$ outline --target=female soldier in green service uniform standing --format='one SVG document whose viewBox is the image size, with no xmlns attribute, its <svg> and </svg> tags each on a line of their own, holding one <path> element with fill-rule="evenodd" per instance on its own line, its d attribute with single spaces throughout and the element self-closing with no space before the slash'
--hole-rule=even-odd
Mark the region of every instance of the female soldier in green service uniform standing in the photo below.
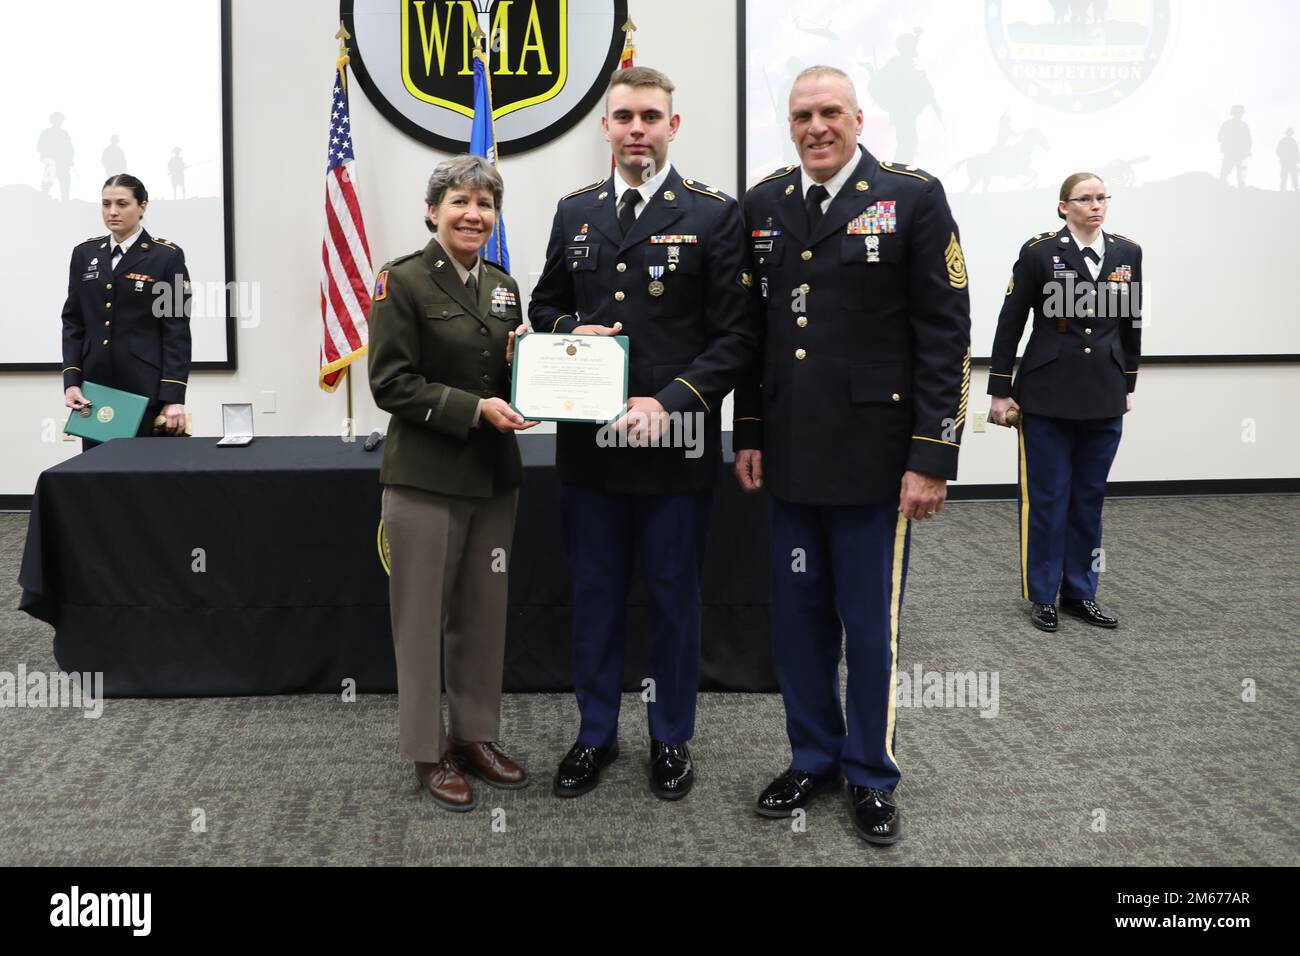
<svg viewBox="0 0 1300 956">
<path fill-rule="evenodd" d="M 368 358 L 371 390 L 378 406 L 391 413 L 381 470 L 383 518 L 391 562 L 390 598 L 399 690 L 400 751 L 414 763 L 420 783 L 438 805 L 455 812 L 472 810 L 477 801 L 466 772 L 495 787 L 516 788 L 527 785 L 527 773 L 497 746 L 507 607 L 507 565 L 522 467 L 514 432 L 531 426 L 508 403 L 513 336 L 521 318 L 518 286 L 510 276 L 479 256 L 502 206 L 503 184 L 498 172 L 481 157 L 464 155 L 440 163 L 430 178 L 426 194 L 426 226 L 436 234 L 422 251 L 390 261 L 377 276 L 370 317 Z M 451 738 L 444 733 L 441 711 L 443 633 Z"/>
<path fill-rule="evenodd" d="M 1042 631 L 1056 631 L 1058 592 L 1061 610 L 1097 627 L 1114 628 L 1119 622 L 1095 603 L 1101 556 L 1102 510 L 1109 470 L 1120 441 L 1123 415 L 1131 408 L 1140 357 L 1142 250 L 1132 239 L 1101 230 L 1110 203 L 1101 178 L 1082 171 L 1066 178 L 1059 193 L 1058 214 L 1066 223 L 1059 231 L 1040 234 L 1025 242 L 1008 285 L 994 340 L 988 391 L 993 396 L 990 419 L 1005 426 L 1012 410 L 1019 414 L 1020 544 L 1023 596 L 1032 602 L 1031 622 Z M 1011 371 L 1029 311 L 1035 316 L 1029 341 L 1014 380 Z"/>
<path fill-rule="evenodd" d="M 80 388 L 83 380 L 144 396 L 150 401 L 137 435 L 154 435 L 154 420 L 160 413 L 165 419 L 164 434 L 181 435 L 186 427 L 184 402 L 191 360 L 190 313 L 190 285 L 183 250 L 166 240 L 152 237 L 142 225 L 149 198 L 143 182 L 130 174 L 111 175 L 102 188 L 101 213 L 110 233 L 76 245 L 71 258 L 68 295 L 62 313 L 65 405 L 76 410 L 90 405 Z M 98 443 L 85 440 L 84 448 Z"/>
</svg>

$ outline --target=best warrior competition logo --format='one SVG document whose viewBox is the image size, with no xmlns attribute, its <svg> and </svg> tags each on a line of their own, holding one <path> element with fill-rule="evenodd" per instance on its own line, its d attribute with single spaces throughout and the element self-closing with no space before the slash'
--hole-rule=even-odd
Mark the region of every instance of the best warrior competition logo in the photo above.
<svg viewBox="0 0 1300 956">
<path fill-rule="evenodd" d="M 559 136 L 583 117 L 603 94 L 610 74 L 616 68 L 623 41 L 622 26 L 627 18 L 627 0 L 342 0 L 341 16 L 352 37 L 352 66 L 369 99 L 396 127 L 432 146 L 448 152 L 463 152 L 469 139 L 473 115 L 473 63 L 476 31 L 486 37 L 495 134 L 500 154 L 505 155 L 537 147 Z"/>
<path fill-rule="evenodd" d="M 1165 44 L 1169 29 L 1169 0 L 985 0 L 986 35 L 1001 70 L 1017 89 L 1039 104 L 1065 112 L 1078 113 L 1096 111 L 1118 102 L 1138 88 L 1151 75 Z"/>
</svg>

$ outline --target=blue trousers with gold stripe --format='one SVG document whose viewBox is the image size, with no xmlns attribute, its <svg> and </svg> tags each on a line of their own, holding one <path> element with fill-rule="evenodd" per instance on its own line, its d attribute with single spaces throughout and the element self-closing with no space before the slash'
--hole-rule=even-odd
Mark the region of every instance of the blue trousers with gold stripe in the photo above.
<svg viewBox="0 0 1300 956">
<path fill-rule="evenodd" d="M 645 585 L 651 628 L 649 675 L 655 682 L 654 699 L 646 705 L 650 737 L 668 744 L 686 743 L 693 737 L 700 668 L 702 596 L 701 580 L 712 500 L 712 491 L 669 494 L 624 494 L 564 483 L 560 487 L 562 526 L 573 585 L 572 657 L 574 686 L 581 719 L 578 743 L 605 748 L 616 740 L 624 673 L 626 606 L 634 563 L 639 559 Z"/>
<path fill-rule="evenodd" d="M 1093 569 L 1102 536 L 1102 512 L 1108 475 L 1122 434 L 1122 417 L 1070 420 L 1021 412 L 1019 467 L 1020 541 L 1022 596 L 1035 603 L 1054 604 L 1058 597 L 1089 601 L 1095 598 L 1099 573 Z"/>
<path fill-rule="evenodd" d="M 849 783 L 892 791 L 901 776 L 894 754 L 898 638 L 910 539 L 909 522 L 898 513 L 896 504 L 873 506 L 809 506 L 770 498 L 772 575 L 771 606 L 775 667 L 785 703 L 793 768 L 823 775 L 840 769 Z M 842 640 L 847 660 L 847 686 L 842 710 L 839 669 Z"/>
</svg>

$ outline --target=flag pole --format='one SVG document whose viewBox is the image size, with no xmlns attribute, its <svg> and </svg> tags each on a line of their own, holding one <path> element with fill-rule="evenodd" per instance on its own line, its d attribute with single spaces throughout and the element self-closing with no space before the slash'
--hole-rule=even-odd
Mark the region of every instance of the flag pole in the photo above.
<svg viewBox="0 0 1300 956">
<path fill-rule="evenodd" d="M 344 90 L 346 90 L 346 68 L 350 61 L 348 53 L 347 40 L 352 37 L 341 20 L 339 29 L 335 36 L 339 41 L 339 55 L 337 64 Z M 353 391 L 351 373 L 351 364 L 344 368 L 343 373 L 346 383 L 346 438 L 355 438 L 355 428 L 353 404 Z"/>
</svg>

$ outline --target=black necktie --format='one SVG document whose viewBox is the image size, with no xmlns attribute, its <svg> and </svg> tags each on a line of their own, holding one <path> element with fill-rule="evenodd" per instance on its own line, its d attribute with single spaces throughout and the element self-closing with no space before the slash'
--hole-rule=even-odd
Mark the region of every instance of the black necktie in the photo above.
<svg viewBox="0 0 1300 956">
<path fill-rule="evenodd" d="M 641 195 L 637 189 L 628 189 L 625 193 L 619 207 L 617 217 L 623 236 L 627 235 L 636 219 L 635 212 L 636 208 L 641 202 Z"/>
<path fill-rule="evenodd" d="M 1089 246 L 1084 248 L 1082 251 L 1085 258 L 1095 263 L 1100 263 L 1100 256 L 1093 247 Z"/>
<path fill-rule="evenodd" d="M 114 246 L 112 254 L 113 258 L 115 261 L 124 254 L 124 250 L 122 248 L 120 244 Z"/>
<path fill-rule="evenodd" d="M 805 204 L 810 227 L 815 228 L 823 215 L 822 204 L 829 194 L 827 189 L 819 184 L 813 184 L 807 193 Z"/>
<path fill-rule="evenodd" d="M 477 300 L 478 284 L 474 274 L 470 273 L 467 277 L 465 284 L 469 291 L 473 299 Z"/>
</svg>

